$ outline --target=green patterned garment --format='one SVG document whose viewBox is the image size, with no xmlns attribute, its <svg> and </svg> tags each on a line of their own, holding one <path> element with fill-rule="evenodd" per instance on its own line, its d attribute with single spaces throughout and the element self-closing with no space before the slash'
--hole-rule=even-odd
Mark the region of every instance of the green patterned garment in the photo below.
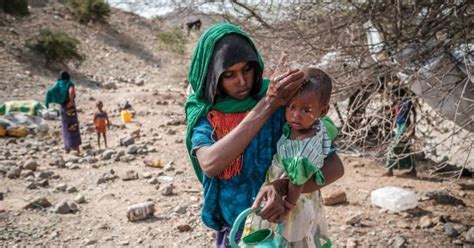
<svg viewBox="0 0 474 248">
<path fill-rule="evenodd" d="M 320 129 L 314 136 L 301 140 L 291 140 L 288 135 L 282 135 L 277 144 L 277 153 L 276 158 L 285 170 L 292 184 L 302 185 L 315 174 L 316 183 L 322 186 L 325 182 L 324 176 L 320 170 L 323 165 L 324 160 L 330 151 L 331 141 L 326 131 L 325 125 L 322 125 L 320 121 L 318 124 Z"/>
</svg>

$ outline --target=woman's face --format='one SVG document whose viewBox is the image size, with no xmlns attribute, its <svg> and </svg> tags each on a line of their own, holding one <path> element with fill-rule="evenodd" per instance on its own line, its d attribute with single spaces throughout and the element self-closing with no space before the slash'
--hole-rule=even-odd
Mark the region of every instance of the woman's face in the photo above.
<svg viewBox="0 0 474 248">
<path fill-rule="evenodd" d="M 231 97 L 239 100 L 243 100 L 249 97 L 254 83 L 255 77 L 255 70 L 249 62 L 241 62 L 233 65 L 223 72 L 221 76 L 221 88 L 225 94 Z"/>
</svg>

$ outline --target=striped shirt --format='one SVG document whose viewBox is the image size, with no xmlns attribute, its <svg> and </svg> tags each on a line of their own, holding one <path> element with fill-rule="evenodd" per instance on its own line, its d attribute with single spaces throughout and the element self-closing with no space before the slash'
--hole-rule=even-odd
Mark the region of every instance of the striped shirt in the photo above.
<svg viewBox="0 0 474 248">
<path fill-rule="evenodd" d="M 308 138 L 301 140 L 293 140 L 289 139 L 286 135 L 282 135 L 277 144 L 277 159 L 281 162 L 290 159 L 294 159 L 305 158 L 311 165 L 315 167 L 316 171 L 320 169 L 323 165 L 324 160 L 330 152 L 331 148 L 331 141 L 329 138 L 324 125 L 320 122 L 316 125 L 319 125 L 319 131 L 314 135 Z M 298 169 L 302 167 L 290 167 L 287 169 Z M 286 171 L 287 175 L 296 174 L 289 171 Z"/>
</svg>

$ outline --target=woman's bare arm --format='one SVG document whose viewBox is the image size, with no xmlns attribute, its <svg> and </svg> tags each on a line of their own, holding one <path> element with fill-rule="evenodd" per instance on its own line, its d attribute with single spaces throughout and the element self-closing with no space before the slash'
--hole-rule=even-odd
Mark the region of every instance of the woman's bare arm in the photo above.
<svg viewBox="0 0 474 248">
<path fill-rule="evenodd" d="M 223 138 L 214 143 L 213 145 L 199 148 L 196 152 L 196 156 L 203 171 L 206 175 L 211 177 L 216 176 L 220 173 L 243 152 L 268 119 L 277 109 L 285 104 L 290 98 L 295 91 L 299 88 L 303 81 L 303 72 L 299 70 L 295 70 L 286 73 L 286 77 L 282 78 L 278 84 L 271 87 L 267 93 L 267 97 L 262 98 L 237 127 L 235 128 Z"/>
</svg>

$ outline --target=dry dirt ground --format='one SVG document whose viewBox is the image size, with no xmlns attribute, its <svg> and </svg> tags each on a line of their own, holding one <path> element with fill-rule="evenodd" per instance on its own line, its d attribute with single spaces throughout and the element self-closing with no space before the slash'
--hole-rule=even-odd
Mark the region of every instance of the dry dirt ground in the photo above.
<svg viewBox="0 0 474 248">
<path fill-rule="evenodd" d="M 190 56 L 198 34 L 187 37 L 186 54 L 178 55 L 158 49 L 156 34 L 163 30 L 163 23 L 114 10 L 108 27 L 86 26 L 75 23 L 60 4 L 40 9 L 32 8 L 30 17 L 16 18 L 0 13 L 0 101 L 24 99 L 43 99 L 45 91 L 55 80 L 59 66 L 46 67 L 42 59 L 30 53 L 24 46 L 24 41 L 45 27 L 70 33 L 82 41 L 81 51 L 88 57 L 81 66 L 68 65 L 77 88 L 77 99 L 83 144 L 81 155 L 65 154 L 59 132 L 60 121 L 48 121 L 50 131 L 46 134 L 32 134 L 20 139 L 0 138 L 0 190 L 4 198 L 0 202 L 0 245 L 4 247 L 76 247 L 85 246 L 108 247 L 126 246 L 137 247 L 213 247 L 212 232 L 203 225 L 200 219 L 201 187 L 194 175 L 183 142 L 185 133 L 184 116 L 185 89 L 183 85 Z M 323 195 L 342 189 L 347 195 L 348 203 L 326 207 L 331 237 L 336 247 L 439 247 L 470 246 L 465 240 L 473 239 L 474 207 L 474 181 L 466 177 L 456 181 L 435 178 L 422 170 L 418 179 L 398 177 L 386 178 L 378 176 L 382 173 L 381 163 L 341 153 L 345 166 L 345 177 L 322 190 Z M 400 213 L 387 212 L 370 204 L 370 191 L 388 185 L 402 187 L 419 193 L 418 208 Z M 114 126 L 108 133 L 109 147 L 107 151 L 98 149 L 92 125 L 92 116 L 97 100 L 102 100 Z M 156 210 L 155 217 L 136 222 L 129 222 L 126 217 L 127 206 L 148 200 L 154 201 Z M 446 189 L 464 202 L 466 206 L 441 204 L 422 194 L 427 191 Z M 124 125 L 120 122 L 117 105 L 123 99 L 128 100 L 136 113 L 133 123 Z M 72 202 L 80 194 L 86 199 L 84 203 L 76 204 L 78 209 L 75 213 L 58 214 L 56 205 L 64 201 Z M 4 173 L 23 166 L 29 159 L 39 164 L 34 172 L 24 169 L 18 178 L 10 179 Z M 45 197 L 53 206 L 44 208 L 24 209 L 25 205 L 39 197 Z M 134 136 L 135 148 L 120 146 L 120 138 Z M 144 167 L 144 160 L 161 160 L 162 168 Z M 117 89 L 104 89 L 104 83 L 114 82 Z M 125 180 L 128 171 L 133 171 L 131 180 Z M 117 159 L 122 151 L 127 154 Z M 450 227 L 461 234 L 455 235 Z"/>
</svg>

